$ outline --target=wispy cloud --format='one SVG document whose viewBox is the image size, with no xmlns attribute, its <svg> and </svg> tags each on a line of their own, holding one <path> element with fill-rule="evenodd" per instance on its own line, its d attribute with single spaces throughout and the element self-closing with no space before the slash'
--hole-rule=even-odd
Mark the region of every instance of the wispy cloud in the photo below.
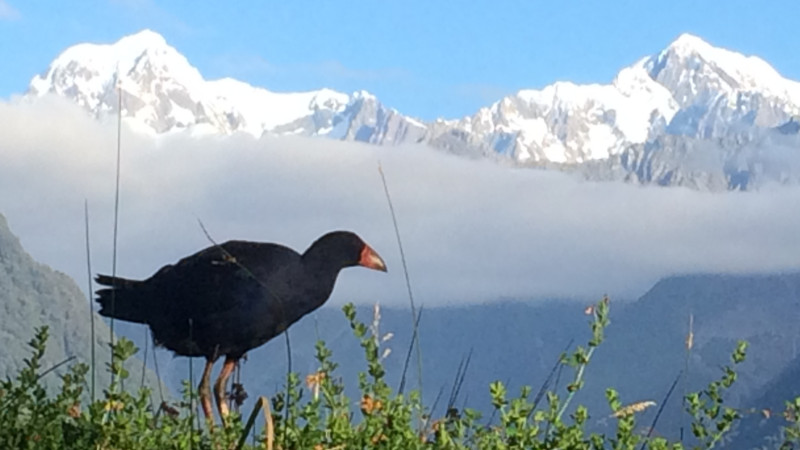
<svg viewBox="0 0 800 450">
<path fill-rule="evenodd" d="M 227 138 L 192 138 L 178 135 L 152 140 L 125 132 L 123 141 L 119 274 L 144 278 L 160 267 L 209 244 L 196 222 L 201 218 L 216 240 L 241 239 L 281 242 L 301 251 L 326 230 L 352 228 L 386 258 L 389 274 L 346 269 L 337 285 L 333 303 L 348 301 L 406 304 L 400 259 L 377 168 L 381 160 L 393 196 L 415 293 L 426 305 L 512 298 L 634 296 L 642 293 L 661 276 L 692 272 L 763 272 L 799 269 L 800 189 L 789 188 L 757 193 L 711 194 L 676 188 L 646 188 L 624 184 L 583 182 L 561 173 L 503 167 L 490 163 L 460 159 L 425 147 L 379 147 L 319 139 L 294 138 L 254 139 L 240 135 Z M 0 103 L 0 148 L 4 149 L 0 171 L 0 211 L 36 258 L 79 279 L 84 279 L 83 200 L 88 199 L 91 209 L 92 246 L 96 272 L 109 269 L 115 145 L 114 127 L 97 124 L 69 103 L 49 102 L 35 105 Z"/>
<path fill-rule="evenodd" d="M 5 0 L 0 0 L 0 20 L 17 20 L 21 18 L 21 14 Z"/>
</svg>

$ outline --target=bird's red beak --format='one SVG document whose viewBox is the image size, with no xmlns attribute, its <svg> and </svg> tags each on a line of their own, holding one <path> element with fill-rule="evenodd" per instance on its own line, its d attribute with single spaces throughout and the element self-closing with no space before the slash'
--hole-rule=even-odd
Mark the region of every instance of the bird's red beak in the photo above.
<svg viewBox="0 0 800 450">
<path fill-rule="evenodd" d="M 385 263 L 375 250 L 373 250 L 370 246 L 365 244 L 361 252 L 360 257 L 358 264 L 368 268 L 385 272 L 387 271 Z"/>
</svg>

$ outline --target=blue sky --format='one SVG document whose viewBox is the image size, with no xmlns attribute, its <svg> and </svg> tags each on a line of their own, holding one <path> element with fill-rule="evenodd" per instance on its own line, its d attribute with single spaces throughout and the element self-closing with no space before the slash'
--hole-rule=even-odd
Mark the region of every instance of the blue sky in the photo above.
<svg viewBox="0 0 800 450">
<path fill-rule="evenodd" d="M 100 0 L 90 1 L 0 0 L 0 61 L 0 99 L 24 92 L 32 76 L 43 71 L 64 48 L 80 42 L 108 43 L 147 27 L 160 33 L 209 79 L 230 76 L 276 91 L 310 90 L 325 87 L 347 92 L 363 88 L 376 94 L 384 103 L 405 113 L 425 119 L 464 116 L 508 93 L 524 88 L 540 88 L 557 80 L 608 83 L 619 69 L 661 49 L 684 31 L 695 34 L 715 45 L 762 57 L 786 77 L 800 80 L 800 60 L 798 56 L 800 1 L 753 2 L 639 1 L 592 2 L 485 1 L 467 2 L 423 0 L 393 1 L 319 1 L 158 2 L 154 0 Z"/>
</svg>

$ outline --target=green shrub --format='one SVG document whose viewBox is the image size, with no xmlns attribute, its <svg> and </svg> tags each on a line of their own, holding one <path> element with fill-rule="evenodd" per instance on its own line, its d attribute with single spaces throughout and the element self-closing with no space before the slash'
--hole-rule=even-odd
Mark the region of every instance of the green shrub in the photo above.
<svg viewBox="0 0 800 450">
<path fill-rule="evenodd" d="M 477 410 L 451 408 L 441 417 L 431 418 L 417 391 L 398 395 L 386 384 L 381 347 L 386 338 L 377 334 L 377 326 L 370 327 L 357 320 L 354 305 L 345 305 L 344 313 L 363 349 L 367 368 L 358 375 L 359 399 L 346 397 L 343 380 L 337 376 L 332 353 L 322 341 L 316 342 L 317 371 L 303 380 L 295 373 L 288 374 L 285 388 L 268 399 L 260 398 L 245 424 L 235 412 L 222 426 L 201 426 L 195 414 L 194 388 L 184 381 L 182 402 L 177 405 L 152 405 L 148 388 L 132 394 L 121 388 L 129 374 L 122 363 L 138 351 L 132 342 L 122 338 L 113 345 L 113 360 L 107 367 L 114 381 L 98 400 L 89 401 L 85 393 L 88 366 L 74 363 L 61 378 L 61 390 L 50 395 L 40 381 L 50 371 L 42 371 L 41 362 L 48 336 L 46 328 L 38 329 L 30 344 L 33 353 L 17 376 L 0 383 L 0 449 L 209 449 L 260 448 L 329 450 L 336 449 L 657 449 L 683 449 L 685 444 L 636 433 L 636 412 L 654 404 L 650 402 L 624 406 L 613 388 L 606 391 L 611 417 L 618 424 L 613 436 L 586 431 L 590 411 L 580 405 L 569 408 L 582 388 L 586 371 L 596 348 L 601 345 L 608 320 L 609 304 L 606 298 L 590 309 L 592 337 L 585 346 L 562 356 L 561 363 L 574 373 L 564 392 L 545 391 L 543 405 L 538 405 L 530 387 L 525 387 L 513 397 L 499 380 L 488 387 L 497 423 L 487 425 Z M 723 393 L 737 381 L 734 367 L 745 359 L 746 344 L 741 342 L 733 352 L 731 366 L 724 367 L 720 379 L 710 383 L 706 389 L 686 396 L 687 413 L 692 417 L 693 448 L 710 449 L 724 441 L 741 414 L 724 404 Z M 800 443 L 800 398 L 787 403 L 781 449 L 789 449 Z M 265 425 L 258 436 L 253 436 L 254 425 L 262 408 Z"/>
</svg>

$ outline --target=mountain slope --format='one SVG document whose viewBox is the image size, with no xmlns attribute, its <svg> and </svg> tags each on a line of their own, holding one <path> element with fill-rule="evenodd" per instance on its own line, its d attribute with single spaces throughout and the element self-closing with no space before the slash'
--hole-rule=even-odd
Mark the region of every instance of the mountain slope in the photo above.
<svg viewBox="0 0 800 450">
<path fill-rule="evenodd" d="M 75 357 L 76 361 L 90 365 L 92 344 L 88 300 L 71 278 L 35 261 L 25 252 L 17 238 L 12 234 L 4 217 L 0 214 L 0 318 L 0 349 L 0 378 L 14 377 L 24 364 L 24 359 L 30 356 L 30 350 L 26 343 L 32 339 L 37 328 L 45 325 L 49 327 L 49 338 L 43 364 L 44 369 L 52 367 L 70 357 Z M 105 368 L 110 356 L 108 341 L 110 332 L 100 316 L 94 313 L 96 335 L 94 344 L 97 364 L 96 372 L 98 393 L 109 384 L 110 378 Z M 131 359 L 127 365 L 132 374 L 140 374 L 142 370 L 141 360 Z M 146 374 L 148 386 L 155 387 L 158 379 L 147 369 Z M 59 384 L 57 376 L 50 376 L 44 380 L 51 385 Z M 64 373 L 66 366 L 56 369 L 56 374 Z M 127 386 L 134 389 L 140 385 L 136 382 Z M 140 375 L 133 378 L 139 380 Z"/>
</svg>

